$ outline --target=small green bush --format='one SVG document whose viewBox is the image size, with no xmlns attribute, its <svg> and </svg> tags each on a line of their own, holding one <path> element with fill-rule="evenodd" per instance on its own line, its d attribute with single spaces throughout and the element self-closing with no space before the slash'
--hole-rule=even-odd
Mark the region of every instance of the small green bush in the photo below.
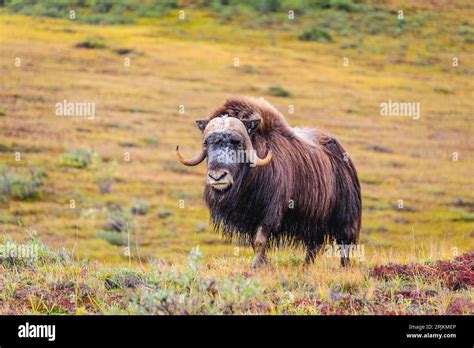
<svg viewBox="0 0 474 348">
<path fill-rule="evenodd" d="M 62 166 L 77 168 L 85 168 L 100 160 L 100 156 L 95 152 L 89 149 L 74 149 L 62 155 L 60 161 Z"/>
<path fill-rule="evenodd" d="M 106 214 L 108 218 L 108 222 L 104 225 L 104 229 L 108 231 L 121 232 L 126 232 L 133 229 L 135 225 L 131 212 L 127 209 L 118 208 L 120 209 L 106 211 Z"/>
<path fill-rule="evenodd" d="M 127 269 L 119 269 L 113 272 L 102 272 L 105 274 L 99 274 L 104 280 L 104 286 L 109 290 L 114 289 L 118 289 L 135 288 L 146 283 L 146 278 L 145 274 L 144 274 Z"/>
<path fill-rule="evenodd" d="M 32 200 L 40 198 L 41 187 L 43 186 L 43 180 L 46 176 L 46 172 L 43 170 L 35 167 L 31 167 L 27 169 L 19 170 L 7 170 L 3 167 L 0 166 L 0 200 L 5 201 L 7 197 L 9 197 L 20 200 Z"/>
<path fill-rule="evenodd" d="M 168 217 L 173 215 L 173 212 L 169 210 L 162 208 L 160 208 L 157 214 L 160 219 L 164 219 Z"/>
<path fill-rule="evenodd" d="M 137 199 L 132 202 L 131 213 L 134 215 L 146 215 L 148 212 L 149 208 L 149 204 L 145 201 L 140 199 Z"/>
<path fill-rule="evenodd" d="M 108 210 L 106 213 L 108 220 L 104 225 L 102 230 L 98 230 L 96 233 L 97 237 L 101 238 L 113 245 L 122 246 L 127 245 L 128 241 L 128 235 L 131 235 L 136 225 L 132 215 L 131 211 L 127 209 L 122 209 L 119 205 L 119 207 L 113 210 Z"/>
<path fill-rule="evenodd" d="M 141 3 L 138 7 L 136 12 L 139 17 L 144 17 L 157 18 L 165 16 L 170 10 L 174 8 L 174 9 L 178 8 L 178 4 L 177 0 L 153 0 Z"/>
<path fill-rule="evenodd" d="M 331 42 L 332 38 L 329 32 L 323 29 L 315 28 L 306 29 L 303 33 L 298 36 L 298 39 L 302 41 L 315 41 L 325 43 Z"/>
<path fill-rule="evenodd" d="M 148 136 L 143 138 L 143 142 L 148 145 L 152 147 L 158 147 L 160 144 L 160 139 L 158 137 L 152 136 Z"/>
<path fill-rule="evenodd" d="M 273 87 L 269 87 L 267 91 L 270 95 L 278 97 L 290 97 L 291 95 L 291 93 L 285 89 L 281 87 L 277 86 L 271 86 Z"/>
<path fill-rule="evenodd" d="M 127 240 L 128 242 L 127 236 L 123 233 L 112 231 L 104 231 L 100 230 L 102 231 L 97 231 L 97 237 L 98 237 L 105 240 L 111 244 L 113 245 L 122 246 L 127 245 Z"/>
<path fill-rule="evenodd" d="M 264 13 L 273 12 L 277 12 L 280 8 L 281 4 L 281 0 L 249 0 L 248 2 L 250 6 L 260 12 Z"/>
<path fill-rule="evenodd" d="M 98 158 L 95 168 L 94 172 L 95 180 L 96 185 L 98 186 L 101 193 L 106 194 L 111 192 L 112 186 L 115 180 L 115 172 L 118 165 L 116 161 L 112 161 L 107 163 L 99 159 Z"/>
<path fill-rule="evenodd" d="M 90 37 L 83 41 L 76 44 L 76 47 L 80 48 L 93 49 L 102 49 L 107 47 L 103 38 L 99 36 L 93 36 L 95 37 Z M 92 24 L 99 24 L 97 23 L 89 23 Z"/>
<path fill-rule="evenodd" d="M 356 12 L 360 10 L 360 5 L 354 3 L 350 0 L 329 0 L 329 4 L 331 8 L 347 12 Z"/>
</svg>

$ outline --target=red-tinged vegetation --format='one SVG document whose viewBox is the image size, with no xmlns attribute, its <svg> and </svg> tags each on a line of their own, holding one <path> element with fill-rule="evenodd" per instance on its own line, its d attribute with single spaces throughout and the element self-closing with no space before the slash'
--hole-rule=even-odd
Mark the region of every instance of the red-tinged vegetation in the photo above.
<svg viewBox="0 0 474 348">
<path fill-rule="evenodd" d="M 453 315 L 472 314 L 474 313 L 474 304 L 472 300 L 465 298 L 456 298 L 450 302 L 447 309 L 447 314 Z"/>
<path fill-rule="evenodd" d="M 386 280 L 393 279 L 397 277 L 410 280 L 419 277 L 425 279 L 429 278 L 434 279 L 438 279 L 447 287 L 452 290 L 468 289 L 474 287 L 474 252 L 470 252 L 457 257 L 452 260 L 443 260 L 432 262 L 425 264 L 409 264 L 405 265 L 395 264 L 391 264 L 374 267 L 371 272 L 371 276 Z"/>
</svg>

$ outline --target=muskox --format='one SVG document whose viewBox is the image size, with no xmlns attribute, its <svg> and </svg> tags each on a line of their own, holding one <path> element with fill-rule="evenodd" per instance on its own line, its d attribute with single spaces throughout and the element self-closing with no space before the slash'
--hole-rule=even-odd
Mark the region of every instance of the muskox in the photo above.
<svg viewBox="0 0 474 348">
<path fill-rule="evenodd" d="M 214 230 L 221 230 L 224 236 L 252 245 L 255 255 L 252 265 L 253 269 L 266 263 L 265 250 L 274 245 L 303 245 L 306 249 L 306 262 L 311 263 L 324 242 L 331 241 L 344 246 L 357 244 L 361 226 L 361 197 L 359 180 L 353 162 L 341 145 L 334 137 L 319 129 L 290 127 L 282 114 L 263 98 L 241 97 L 228 99 L 205 119 L 196 121 L 197 126 L 202 132 L 202 148 L 194 158 L 185 160 L 176 146 L 177 159 L 186 166 L 198 165 L 207 157 L 207 182 L 204 193 L 204 198 L 209 209 Z M 341 262 L 343 266 L 349 264 L 349 254 L 341 252 Z"/>
</svg>

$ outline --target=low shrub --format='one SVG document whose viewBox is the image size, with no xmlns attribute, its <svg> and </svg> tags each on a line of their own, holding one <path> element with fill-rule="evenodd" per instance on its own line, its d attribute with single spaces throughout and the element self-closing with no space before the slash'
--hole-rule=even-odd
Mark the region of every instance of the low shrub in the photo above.
<svg viewBox="0 0 474 348">
<path fill-rule="evenodd" d="M 287 90 L 281 87 L 277 86 L 271 86 L 273 87 L 269 87 L 267 91 L 270 95 L 278 97 L 290 97 L 291 95 L 291 93 Z"/>
<path fill-rule="evenodd" d="M 167 209 L 161 208 L 160 207 L 157 214 L 159 218 L 164 219 L 168 217 L 173 215 L 173 212 Z"/>
<path fill-rule="evenodd" d="M 115 180 L 115 173 L 118 165 L 116 161 L 112 161 L 108 163 L 103 162 L 102 160 L 98 160 L 96 164 L 94 172 L 95 180 L 96 185 L 98 186 L 101 193 L 106 194 L 111 192 L 112 186 Z"/>
<path fill-rule="evenodd" d="M 77 49 L 78 48 L 95 49 L 102 49 L 107 47 L 103 38 L 99 36 L 93 36 L 95 37 L 90 37 L 83 41 L 76 44 Z M 96 23 L 90 23 L 93 24 L 98 24 Z"/>
<path fill-rule="evenodd" d="M 100 160 L 100 156 L 95 152 L 89 149 L 74 149 L 62 155 L 60 160 L 62 166 L 77 168 L 85 168 Z"/>
<path fill-rule="evenodd" d="M 122 209 L 121 207 L 115 208 L 117 209 L 107 211 L 106 214 L 108 218 L 107 222 L 104 224 L 102 229 L 96 232 L 97 237 L 101 238 L 113 245 L 122 246 L 127 245 L 129 236 L 132 234 L 136 226 L 132 213 L 129 209 Z"/>
<path fill-rule="evenodd" d="M 5 201 L 9 197 L 20 200 L 31 200 L 38 199 L 41 193 L 41 189 L 43 185 L 43 179 L 47 176 L 45 170 L 35 167 L 31 167 L 24 169 L 13 170 L 13 169 L 8 170 L 4 167 L 0 166 L 0 200 Z"/>
<path fill-rule="evenodd" d="M 327 43 L 332 41 L 332 37 L 329 32 L 323 29 L 315 28 L 308 28 L 310 29 L 306 29 L 303 33 L 298 36 L 298 39 L 302 41 L 314 41 L 318 42 Z"/>
<path fill-rule="evenodd" d="M 137 200 L 133 200 L 131 209 L 131 213 L 134 215 L 146 215 L 148 212 L 149 208 L 149 204 L 145 201 L 140 199 L 135 199 Z"/>
<path fill-rule="evenodd" d="M 105 240 L 111 244 L 114 245 L 118 246 L 122 246 L 127 245 L 128 239 L 127 235 L 123 233 L 118 232 L 114 231 L 109 231 L 99 230 L 101 231 L 97 231 L 96 235 L 100 238 Z"/>
</svg>

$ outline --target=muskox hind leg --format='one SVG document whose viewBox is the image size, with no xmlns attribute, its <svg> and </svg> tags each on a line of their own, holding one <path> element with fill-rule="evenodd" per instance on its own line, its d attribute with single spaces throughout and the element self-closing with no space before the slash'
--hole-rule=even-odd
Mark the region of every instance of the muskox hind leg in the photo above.
<svg viewBox="0 0 474 348">
<path fill-rule="evenodd" d="M 318 245 L 311 247 L 312 246 L 307 246 L 306 251 L 305 264 L 313 264 L 316 255 L 320 250 L 322 246 L 322 244 L 318 244 Z"/>
<path fill-rule="evenodd" d="M 347 239 L 339 239 L 338 242 L 340 254 L 341 256 L 340 263 L 342 267 L 347 267 L 351 266 L 350 253 L 350 249 L 353 244 L 353 242 Z"/>
<path fill-rule="evenodd" d="M 268 243 L 268 236 L 269 234 L 267 230 L 261 227 L 259 227 L 251 243 L 255 255 L 252 264 L 252 269 L 256 269 L 266 264 L 267 262 L 266 258 L 265 253 Z"/>
</svg>

